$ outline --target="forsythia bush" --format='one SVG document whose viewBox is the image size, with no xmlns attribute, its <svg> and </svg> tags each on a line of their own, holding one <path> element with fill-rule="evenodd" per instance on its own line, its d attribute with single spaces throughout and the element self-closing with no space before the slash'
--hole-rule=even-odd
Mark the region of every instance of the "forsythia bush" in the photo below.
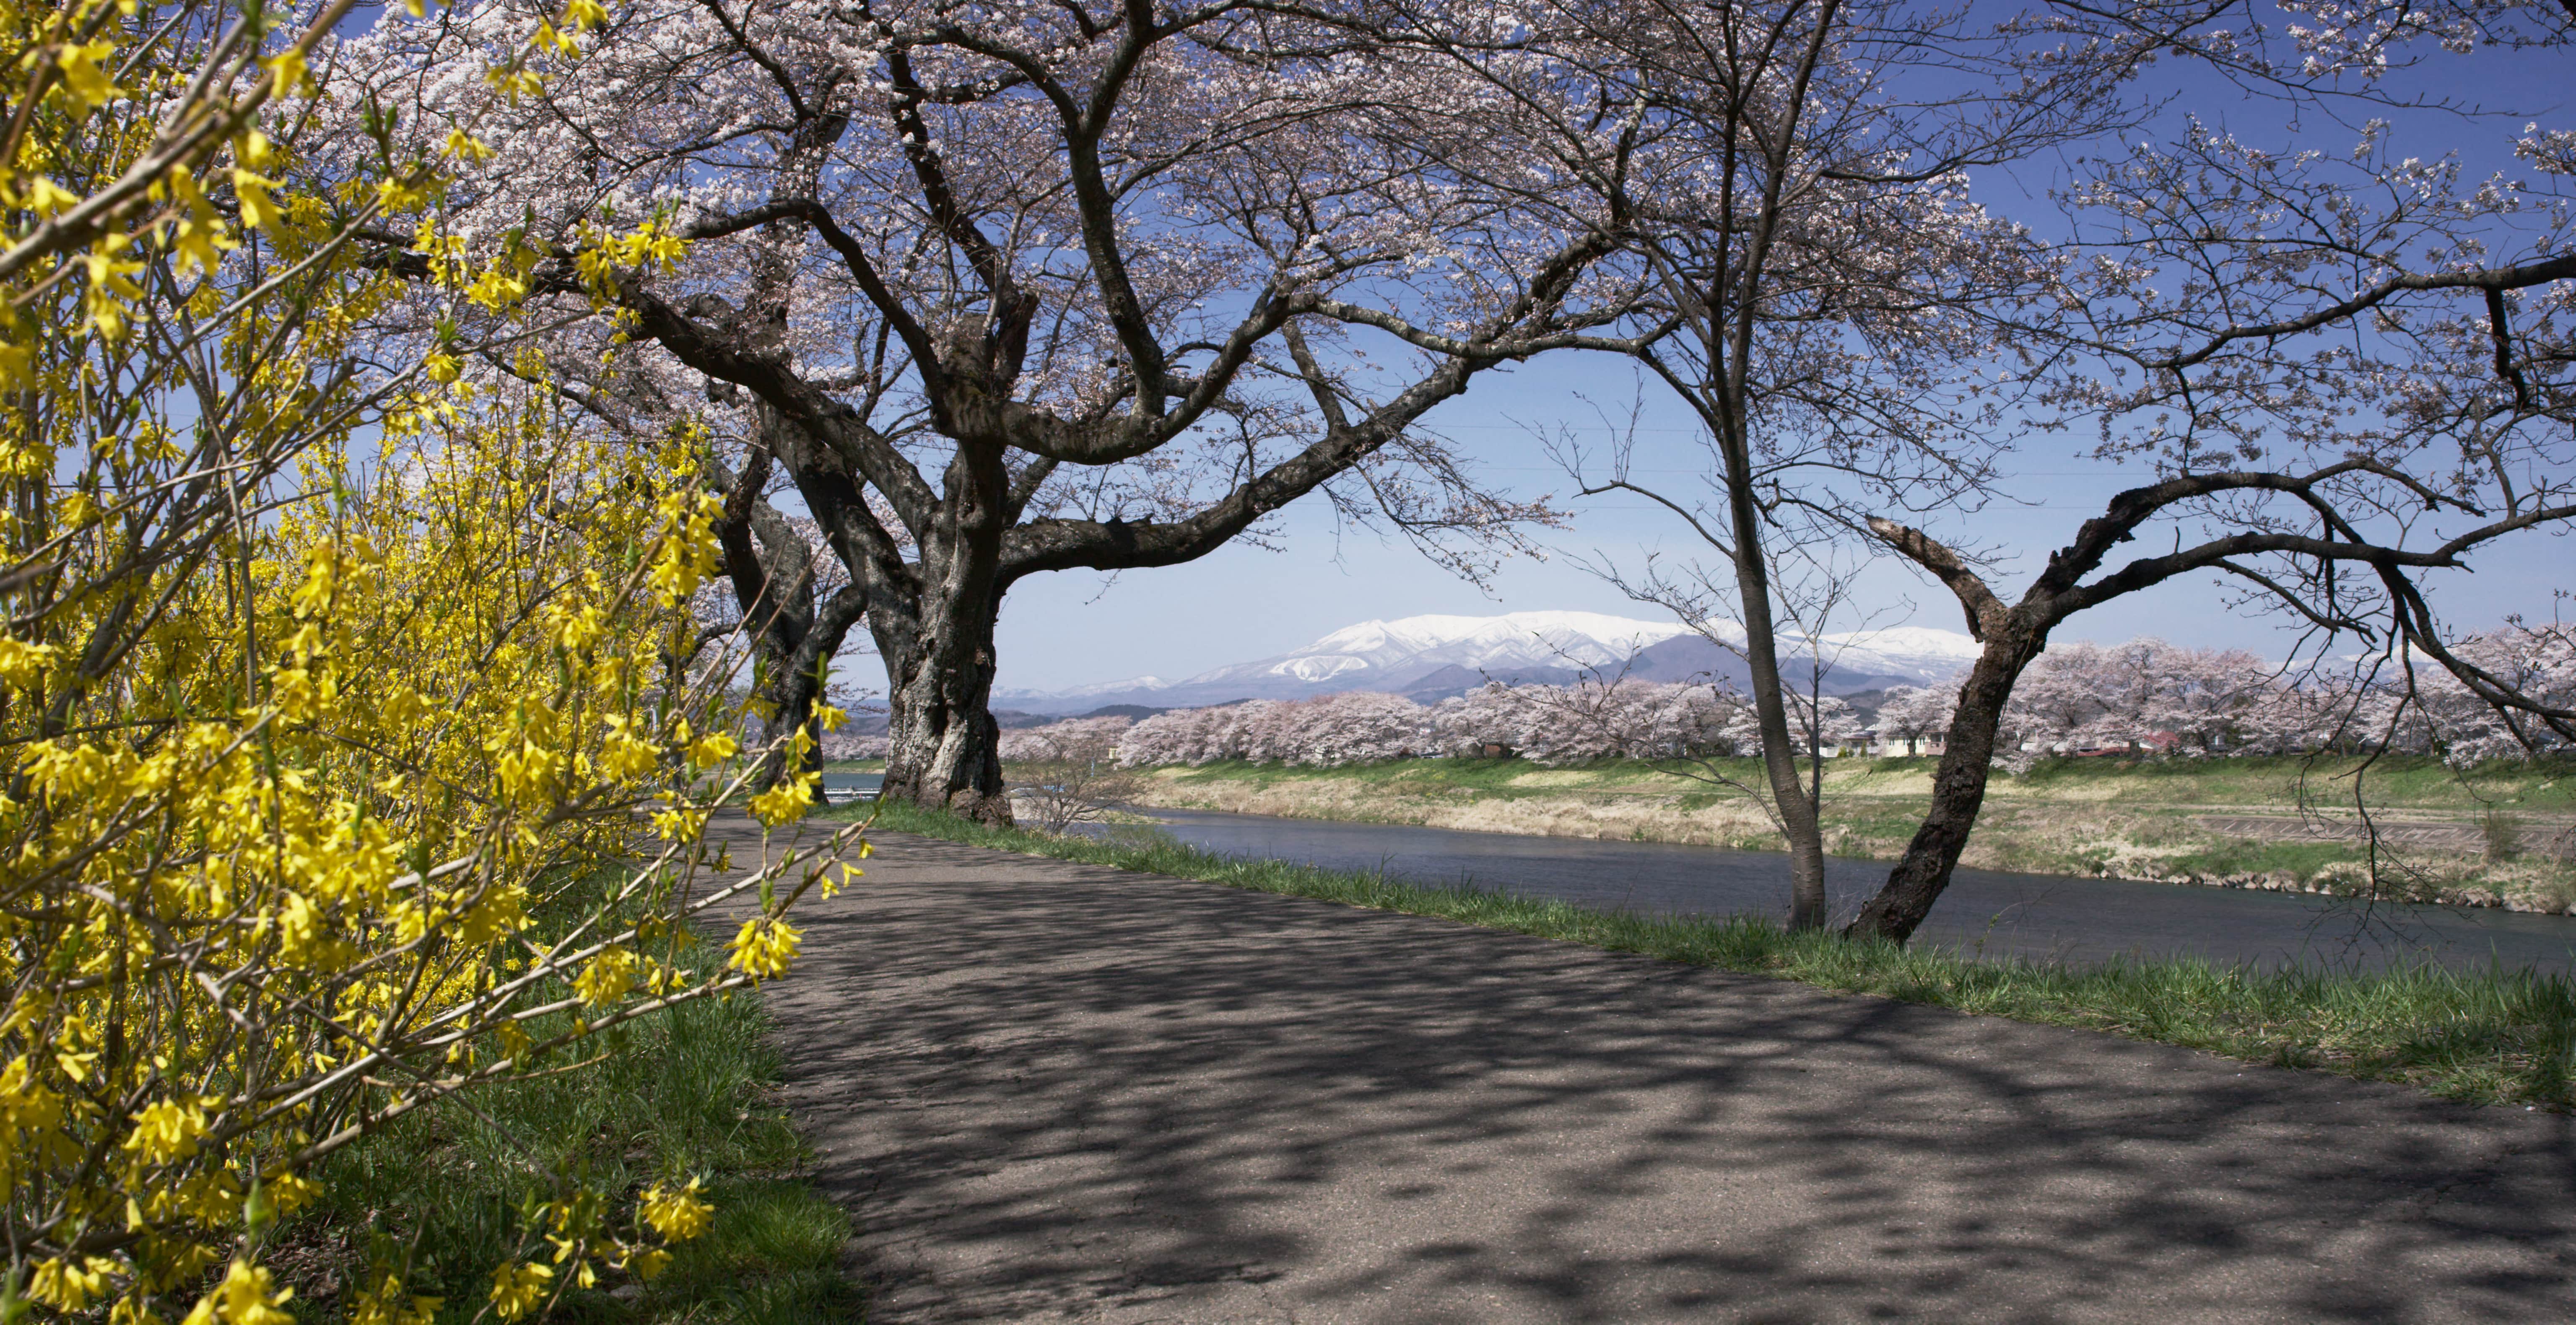
<svg viewBox="0 0 2576 1325">
<path fill-rule="evenodd" d="M 0 8 L 11 114 L 0 156 L 8 248 L 0 257 L 0 862 L 0 1188 L 7 1241 L 0 1324 L 26 1317 L 283 1325 L 285 1292 L 260 1260 L 273 1221 L 316 1195 L 316 1163 L 393 1118 L 470 1087 L 528 1074 L 541 1057 L 613 1025 L 784 971 L 798 944 L 784 913 L 846 844 L 770 852 L 747 873 L 700 841 L 710 807 L 742 780 L 727 684 L 685 606 L 717 559 L 697 439 L 596 436 L 564 415 L 539 359 L 502 350 L 537 258 L 519 250 L 479 255 L 437 233 L 437 161 L 381 161 L 370 175 L 302 186 L 293 137 L 306 53 L 350 8 L 344 0 L 286 29 L 274 14 L 125 2 Z M 519 1259 L 495 1267 L 482 1315 L 519 1320 L 611 1265 L 645 1277 L 709 1219 L 694 1186 L 677 1176 L 642 1193 L 586 1191 L 568 1177 L 532 1217 Z M 346 1310 L 359 1323 L 423 1322 L 438 1310 L 392 1262 L 375 1266 Z M 745 898 L 722 975 L 693 982 L 677 959 L 691 913 Z M 649 226 L 549 260 L 593 283 L 623 263 L 670 260 L 674 246 Z M 488 72 L 497 96 L 524 91 L 603 11 L 580 0 L 516 64 Z M 426 273 L 363 261 L 350 237 L 389 225 L 438 257 Z M 476 390 L 453 366 L 474 352 L 512 363 L 524 388 Z M 802 816 L 813 782 L 791 778 L 753 807 L 770 828 Z M 383 332 L 397 310 L 433 315 L 437 344 L 403 352 Z"/>
</svg>

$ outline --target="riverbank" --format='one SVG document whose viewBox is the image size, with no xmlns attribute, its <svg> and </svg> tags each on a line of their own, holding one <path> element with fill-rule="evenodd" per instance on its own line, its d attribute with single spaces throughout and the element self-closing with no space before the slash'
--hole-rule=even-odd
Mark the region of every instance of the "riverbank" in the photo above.
<svg viewBox="0 0 2576 1325">
<path fill-rule="evenodd" d="M 2406 1083 L 2460 1100 L 2567 1107 L 2576 1101 L 2576 986 L 2553 974 L 2501 969 L 2454 970 L 2427 964 L 2356 973 L 2297 968 L 2266 971 L 2189 959 L 2121 960 L 2086 966 L 2020 959 L 1989 959 L 1784 931 L 1766 920 L 1650 917 L 1473 889 L 1428 887 L 1370 874 L 1211 854 L 1147 831 L 1094 839 L 995 829 L 901 804 L 835 806 L 827 817 L 878 815 L 879 829 L 1059 859 L 1412 914 L 1858 993 L 2201 1049 L 2248 1061 Z"/>
<path fill-rule="evenodd" d="M 2576 769 L 2522 763 L 2461 771 L 2422 759 L 2328 760 L 2281 757 L 2190 761 L 2053 760 L 2019 776 L 1997 773 L 1962 865 L 1980 869 L 2427 902 L 2576 915 Z M 1236 764 L 1150 770 L 1134 800 L 1141 806 L 1536 835 L 1771 850 L 1780 844 L 1760 804 L 1740 788 L 1759 784 L 1760 769 L 1749 759 L 1716 766 L 1736 787 L 1637 762 L 1548 770 L 1519 760 L 1434 759 L 1335 769 Z M 1828 763 L 1824 791 L 1826 849 L 1835 856 L 1891 860 L 1901 855 L 1928 804 L 1934 760 L 1853 758 Z M 2368 841 L 2353 793 L 2357 774 L 2377 844 Z"/>
</svg>

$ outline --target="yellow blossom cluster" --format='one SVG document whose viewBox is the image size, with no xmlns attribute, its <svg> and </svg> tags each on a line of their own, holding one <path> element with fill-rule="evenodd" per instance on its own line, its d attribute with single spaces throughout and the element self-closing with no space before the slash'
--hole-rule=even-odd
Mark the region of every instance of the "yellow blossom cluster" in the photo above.
<svg viewBox="0 0 2576 1325">
<path fill-rule="evenodd" d="M 461 363 L 508 341 L 539 256 L 516 244 L 478 255 L 439 230 L 435 161 L 393 162 L 371 177 L 324 178 L 262 107 L 309 91 L 304 53 L 349 7 L 331 6 L 298 34 L 187 7 L 98 0 L 46 8 L 0 0 L 0 56 L 17 118 L 0 160 L 0 892 L 0 1222 L 0 1322 L 38 1308 L 126 1325 L 284 1325 L 292 1292 L 260 1259 L 267 1231 L 318 1197 L 318 1161 L 404 1113 L 527 1071 L 577 1038 L 786 970 L 799 938 L 784 917 L 840 848 L 783 852 L 745 874 L 700 840 L 713 807 L 751 776 L 740 720 L 688 605 L 718 558 L 699 436 L 606 436 L 569 418 L 541 360 L 521 354 L 501 386 L 475 384 Z M 527 1231 L 529 1253 L 495 1269 L 489 1311 L 519 1320 L 609 1267 L 648 1276 L 709 1218 L 694 1184 L 604 1194 L 566 1177 Z M 394 1263 L 372 1266 L 344 1309 L 366 1325 L 427 1323 L 440 1308 Z M 693 979 L 680 957 L 695 910 L 754 895 L 759 905 L 716 976 Z M 594 236 L 567 264 L 589 281 L 676 257 L 676 241 L 651 224 Z M 404 301 L 453 310 L 437 343 L 398 357 L 373 340 Z M 350 236 L 392 222 L 417 230 L 428 274 L 360 260 Z M 539 44 L 560 58 L 606 11 L 576 0 Z M 809 778 L 754 803 L 765 827 L 799 819 L 813 800 Z M 450 137 L 450 156 L 479 151 L 468 125 Z"/>
</svg>

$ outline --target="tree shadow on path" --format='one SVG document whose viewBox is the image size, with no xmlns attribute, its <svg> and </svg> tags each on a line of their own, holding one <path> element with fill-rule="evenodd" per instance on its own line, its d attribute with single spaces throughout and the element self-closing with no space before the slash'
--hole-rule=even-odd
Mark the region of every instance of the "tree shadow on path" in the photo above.
<svg viewBox="0 0 2576 1325">
<path fill-rule="evenodd" d="M 2189 1051 L 1727 974 L 1430 920 L 904 838 L 888 838 L 860 887 L 804 912 L 804 959 L 773 992 L 792 1097 L 822 1157 L 819 1181 L 854 1210 L 877 1322 L 1083 1321 L 2528 1321 L 2576 1315 L 2576 1175 L 2564 1116 L 2450 1104 L 2398 1087 L 2251 1066 Z"/>
</svg>

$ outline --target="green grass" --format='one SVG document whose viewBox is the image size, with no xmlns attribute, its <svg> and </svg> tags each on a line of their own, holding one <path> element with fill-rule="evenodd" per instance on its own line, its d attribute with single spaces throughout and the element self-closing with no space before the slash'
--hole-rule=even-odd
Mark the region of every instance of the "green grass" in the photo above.
<svg viewBox="0 0 2576 1325">
<path fill-rule="evenodd" d="M 2333 865 L 2362 863 L 2367 857 L 2360 847 L 2336 843 L 2280 842 L 2232 840 L 2210 848 L 2170 857 L 2167 862 L 2174 869 L 2208 874 L 2233 875 L 2286 871 L 2302 879 L 2317 876 Z"/>
<path fill-rule="evenodd" d="M 2356 757 L 2283 755 L 2209 759 L 2058 759 L 2046 761 L 2015 777 L 1997 777 L 1997 784 L 2036 794 L 2109 786 L 2125 799 L 2256 806 L 2295 804 L 2303 786 L 2307 799 L 2331 807 L 2349 803 L 2357 771 L 2366 796 L 2373 807 L 2468 810 L 2497 803 L 2550 812 L 2576 811 L 2576 766 L 2563 760 L 2497 761 L 2461 770 L 2427 756 L 2386 756 L 2368 764 Z"/>
<path fill-rule="evenodd" d="M 328 1196 L 281 1227 L 274 1258 L 300 1290 L 291 1304 L 300 1321 L 339 1320 L 350 1271 L 363 1269 L 371 1252 L 392 1263 L 411 1250 L 414 1291 L 446 1297 L 440 1325 L 467 1321 L 485 1304 L 491 1270 L 518 1245 L 524 1203 L 551 1195 L 551 1173 L 576 1173 L 593 1189 L 626 1195 L 654 1181 L 702 1178 L 717 1214 L 708 1232 L 675 1248 L 673 1263 L 638 1293 L 612 1279 L 567 1295 L 553 1321 L 626 1325 L 814 1325 L 862 1319 L 858 1291 L 841 1270 L 849 1219 L 801 1177 L 807 1155 L 783 1108 L 772 1101 L 779 1063 L 765 1042 L 766 1018 L 758 995 L 741 991 L 726 999 L 687 1003 L 594 1040 L 586 1054 L 606 1056 L 574 1072 L 477 1091 L 407 1117 L 330 1161 L 320 1175 Z"/>
<path fill-rule="evenodd" d="M 1998 958 L 1786 932 L 1766 919 L 1656 919 L 1491 892 L 1420 886 L 1381 876 L 1214 855 L 1150 831 L 1119 830 L 1105 841 L 998 829 L 898 804 L 883 806 L 878 826 L 964 843 L 1450 920 L 1676 961 L 2040 1023 L 2079 1027 L 2212 1051 L 2235 1058 L 2403 1082 L 2466 1101 L 2528 1103 L 2564 1109 L 2576 1102 L 2576 988 L 2561 976 L 2503 969 L 2456 971 L 2428 964 L 2365 974 L 2221 966 L 2198 960 L 2122 960 L 2094 967 Z M 874 808 L 855 804 L 826 812 L 847 818 Z"/>
</svg>

